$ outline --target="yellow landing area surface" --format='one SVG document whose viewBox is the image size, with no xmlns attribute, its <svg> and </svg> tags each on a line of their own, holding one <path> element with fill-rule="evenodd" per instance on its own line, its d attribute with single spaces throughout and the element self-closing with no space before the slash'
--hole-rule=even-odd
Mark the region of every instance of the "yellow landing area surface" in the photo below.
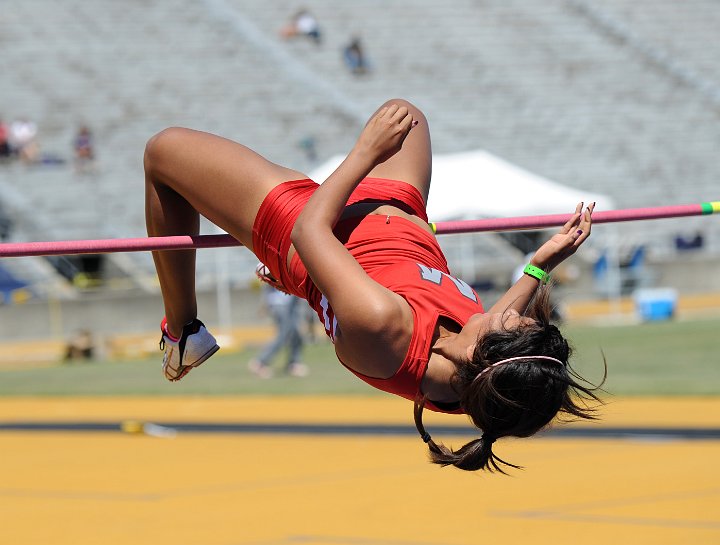
<svg viewBox="0 0 720 545">
<path fill-rule="evenodd" d="M 119 431 L 0 431 L 0 543 L 10 545 L 171 545 L 348 545 L 603 544 L 720 544 L 720 439 L 674 439 L 646 437 L 501 439 L 493 446 L 497 455 L 525 467 L 508 476 L 465 472 L 428 465 L 423 442 L 414 435 L 211 433 L 180 432 L 170 438 Z M 0 399 L 0 423 L 67 422 L 179 422 L 412 425 L 412 403 L 388 397 L 102 398 L 7 398 Z M 720 428 L 720 398 L 619 398 L 604 407 L 597 428 L 640 427 Z M 464 417 L 427 414 L 426 426 L 463 425 Z M 443 433 L 435 438 L 457 447 L 470 438 Z"/>
</svg>

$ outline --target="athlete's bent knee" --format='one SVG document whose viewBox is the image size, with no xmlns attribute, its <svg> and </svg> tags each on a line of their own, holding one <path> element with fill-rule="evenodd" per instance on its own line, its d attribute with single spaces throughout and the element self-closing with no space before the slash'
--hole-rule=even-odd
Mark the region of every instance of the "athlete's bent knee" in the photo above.
<svg viewBox="0 0 720 545">
<path fill-rule="evenodd" d="M 386 101 L 380 108 L 394 104 L 398 106 L 405 106 L 412 114 L 414 119 L 421 121 L 425 118 L 425 115 L 423 114 L 421 109 L 416 106 L 411 102 L 402 98 L 392 98 Z"/>
<path fill-rule="evenodd" d="M 171 154 L 183 137 L 187 130 L 179 127 L 171 127 L 165 129 L 151 137 L 146 143 L 144 155 L 144 166 L 147 173 L 151 172 Z"/>
</svg>

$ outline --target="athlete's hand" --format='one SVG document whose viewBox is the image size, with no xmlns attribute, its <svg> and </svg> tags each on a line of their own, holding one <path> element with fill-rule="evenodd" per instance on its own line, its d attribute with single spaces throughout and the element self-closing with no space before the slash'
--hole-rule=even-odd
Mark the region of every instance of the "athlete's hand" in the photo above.
<svg viewBox="0 0 720 545">
<path fill-rule="evenodd" d="M 376 164 L 382 163 L 398 152 L 402 147 L 404 141 L 412 128 L 417 125 L 407 107 L 393 104 L 381 109 L 367 124 L 359 137 L 355 147 L 357 151 L 368 154 Z"/>
<path fill-rule="evenodd" d="M 594 202 L 583 210 L 583 203 L 578 203 L 575 212 L 564 226 L 553 237 L 540 247 L 530 261 L 531 264 L 548 272 L 577 251 L 577 250 L 590 235 L 592 223 L 592 213 L 596 204 Z"/>
</svg>

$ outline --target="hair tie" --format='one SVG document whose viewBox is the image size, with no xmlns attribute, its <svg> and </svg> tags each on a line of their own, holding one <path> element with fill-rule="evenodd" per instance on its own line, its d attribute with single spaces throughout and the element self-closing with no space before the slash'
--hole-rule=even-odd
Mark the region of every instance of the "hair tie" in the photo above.
<svg viewBox="0 0 720 545">
<path fill-rule="evenodd" d="M 481 437 L 484 443 L 491 445 L 496 441 L 496 437 L 493 436 L 488 434 L 483 434 L 482 437 Z"/>
<path fill-rule="evenodd" d="M 531 355 L 529 356 L 520 356 L 508 358 L 501 360 L 490 365 L 480 371 L 474 380 L 476 380 L 485 373 L 491 369 L 498 366 L 515 361 L 524 360 L 542 360 L 551 361 L 560 365 L 561 366 L 565 366 L 565 363 L 558 359 L 553 357 L 548 356 L 536 355 Z"/>
<path fill-rule="evenodd" d="M 424 443 L 428 443 L 431 439 L 431 437 L 429 433 L 425 432 L 421 437 L 424 442 Z"/>
</svg>

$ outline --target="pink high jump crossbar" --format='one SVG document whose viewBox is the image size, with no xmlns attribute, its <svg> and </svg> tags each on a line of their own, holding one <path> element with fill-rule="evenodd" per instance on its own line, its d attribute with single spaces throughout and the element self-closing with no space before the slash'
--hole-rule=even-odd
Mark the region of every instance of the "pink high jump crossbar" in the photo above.
<svg viewBox="0 0 720 545">
<path fill-rule="evenodd" d="M 0 244 L 0 257 L 16 257 L 153 251 L 212 248 L 238 246 L 243 245 L 228 234 L 219 235 L 171 236 L 137 238 L 32 242 Z M 553 214 L 515 217 L 441 222 L 431 223 L 431 227 L 439 235 L 481 232 L 490 232 L 520 230 L 534 230 L 560 226 L 567 222 L 572 214 Z M 720 201 L 695 204 L 626 209 L 594 212 L 593 217 L 594 224 L 707 215 L 720 212 Z"/>
</svg>

